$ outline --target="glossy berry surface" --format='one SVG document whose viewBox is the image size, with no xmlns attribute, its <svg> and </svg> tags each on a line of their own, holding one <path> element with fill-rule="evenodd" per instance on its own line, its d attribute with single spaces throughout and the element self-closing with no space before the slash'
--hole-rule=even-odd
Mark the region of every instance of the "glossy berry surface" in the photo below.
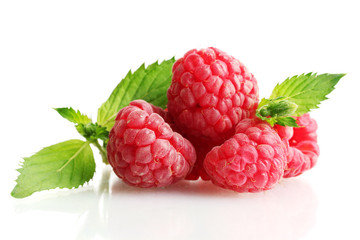
<svg viewBox="0 0 360 240">
<path fill-rule="evenodd" d="M 313 168 L 317 161 L 320 153 L 319 147 L 317 141 L 317 135 L 316 131 L 318 126 L 315 120 L 307 113 L 299 117 L 296 117 L 299 128 L 285 127 L 280 126 L 276 125 L 275 129 L 277 130 L 280 136 L 283 140 L 288 142 L 289 147 L 288 156 L 288 163 L 284 175 L 285 178 L 293 177 L 297 176 L 310 169 Z"/>
<path fill-rule="evenodd" d="M 221 145 L 213 148 L 206 156 L 204 163 L 204 167 L 211 179 L 213 183 L 221 187 L 239 192 L 256 192 L 270 189 L 282 178 L 287 161 L 287 147 L 281 139 L 278 134 L 269 124 L 257 119 L 244 119 L 236 126 L 236 134 L 227 140 Z"/>
<path fill-rule="evenodd" d="M 215 48 L 206 48 L 199 50 L 192 50 L 188 52 L 181 58 L 176 61 L 172 69 L 173 73 L 172 82 L 167 92 L 168 100 L 168 109 L 179 129 L 186 134 L 197 137 L 207 137 L 212 140 L 217 141 L 224 141 L 234 134 L 236 124 L 241 120 L 253 116 L 258 104 L 258 88 L 256 79 L 254 77 L 242 63 L 233 57 Z"/>
<path fill-rule="evenodd" d="M 168 123 L 164 122 L 164 116 L 166 119 L 166 112 L 161 109 L 141 100 L 137 100 L 131 102 L 128 106 L 120 110 L 115 120 L 115 124 L 110 133 L 107 148 L 109 162 L 117 176 L 130 185 L 146 188 L 167 186 L 185 177 L 191 170 L 196 160 L 195 150 L 191 143 L 180 135 L 172 130 Z"/>
</svg>

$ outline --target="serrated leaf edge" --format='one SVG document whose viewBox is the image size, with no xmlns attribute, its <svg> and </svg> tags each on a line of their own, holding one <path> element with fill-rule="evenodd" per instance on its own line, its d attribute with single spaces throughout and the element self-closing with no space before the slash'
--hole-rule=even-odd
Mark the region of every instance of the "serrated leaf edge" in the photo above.
<svg viewBox="0 0 360 240">
<path fill-rule="evenodd" d="M 130 78 L 137 73 L 135 72 L 141 71 L 139 70 L 145 71 L 144 76 L 140 79 L 140 83 L 151 71 L 153 71 L 157 68 L 153 69 L 150 69 L 150 72 L 146 72 L 152 66 L 161 66 L 163 63 L 172 62 L 175 60 L 175 56 L 171 58 L 166 60 L 163 60 L 160 64 L 158 60 L 155 62 L 145 67 L 145 63 L 144 63 L 137 69 L 133 72 L 130 70 L 127 74 L 120 82 L 115 88 L 112 93 L 111 94 L 108 99 L 110 99 L 113 94 L 117 94 L 114 91 L 116 89 L 117 89 L 122 82 L 125 81 L 129 82 L 129 83 L 126 87 L 124 92 L 125 92 L 129 89 L 130 83 L 129 77 Z M 114 114 L 109 117 L 109 118 L 102 122 L 99 122 L 100 125 L 105 126 L 114 120 L 114 119 L 118 113 L 119 112 L 115 112 Z M 137 93 L 140 88 L 137 88 L 136 92 L 130 97 L 132 100 Z M 151 89 L 156 79 L 156 77 L 154 77 L 154 79 L 148 89 Z M 139 97 L 139 99 L 142 99 L 148 95 L 149 91 L 146 91 L 146 95 Z M 107 99 L 100 107 L 99 109 L 103 108 L 106 103 L 107 105 Z M 113 98 L 109 105 L 113 105 L 116 98 Z M 124 101 L 125 94 L 121 97 L 120 102 Z M 98 109 L 98 113 L 99 115 L 99 111 Z"/>
<path fill-rule="evenodd" d="M 34 193 L 39 191 L 35 191 L 28 195 L 21 197 L 17 196 L 16 197 L 14 192 L 19 183 L 19 178 L 22 173 L 23 168 L 25 160 L 32 157 L 24 157 L 21 159 L 23 159 L 19 164 L 20 168 L 16 169 L 20 174 L 19 175 L 15 181 L 17 183 L 11 192 L 10 195 L 15 198 L 23 198 L 31 196 Z M 45 189 L 39 190 L 42 191 L 54 189 L 75 189 L 85 185 L 87 183 L 92 179 L 96 170 L 96 167 L 90 176 L 89 180 L 85 180 L 83 183 L 76 186 L 70 187 L 72 188 L 59 186 L 52 188 Z M 71 139 L 83 142 L 83 144 L 77 152 L 72 156 L 70 158 L 65 165 L 66 165 L 72 161 L 77 155 L 81 153 L 84 148 L 89 145 L 90 142 L 77 139 Z M 31 156 L 33 156 L 37 154 L 44 149 L 53 146 L 57 144 L 53 144 L 47 147 L 45 147 L 38 151 Z M 61 173 L 61 171 L 64 167 L 65 166 L 62 167 L 55 172 L 57 172 Z M 58 144 L 63 143 L 68 141 L 64 141 L 59 143 Z M 83 176 L 83 173 L 84 169 L 83 169 L 82 174 Z M 91 150 L 92 154 L 94 153 Z M 72 140 L 67 140 L 70 141 Z"/>
</svg>

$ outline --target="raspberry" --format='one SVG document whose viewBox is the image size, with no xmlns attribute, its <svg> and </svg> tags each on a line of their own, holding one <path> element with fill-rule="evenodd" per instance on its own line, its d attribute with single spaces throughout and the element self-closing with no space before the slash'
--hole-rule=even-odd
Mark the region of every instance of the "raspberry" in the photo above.
<svg viewBox="0 0 360 240">
<path fill-rule="evenodd" d="M 214 147 L 218 145 L 219 144 L 206 138 L 194 137 L 189 136 L 191 137 L 187 137 L 187 138 L 193 145 L 195 149 L 196 153 L 196 161 L 194 166 L 192 170 L 185 179 L 188 180 L 195 180 L 199 179 L 200 176 L 202 178 L 201 179 L 206 181 L 210 180 L 210 178 L 203 167 L 203 162 L 207 153 Z"/>
<path fill-rule="evenodd" d="M 131 185 L 145 188 L 167 186 L 185 177 L 190 171 L 196 160 L 195 150 L 191 143 L 179 134 L 173 131 L 169 125 L 163 120 L 167 113 L 161 109 L 141 100 L 137 100 L 131 102 L 128 106 L 120 110 L 115 120 L 115 124 L 109 135 L 109 141 L 107 146 L 108 156 L 108 160 L 117 176 L 127 183 Z"/>
<path fill-rule="evenodd" d="M 316 132 L 317 128 L 317 124 L 315 120 L 311 118 L 309 114 L 305 114 L 301 116 L 296 118 L 297 122 L 300 127 L 298 128 L 284 127 L 277 125 L 275 127 L 279 134 L 281 138 L 285 140 L 289 144 L 288 159 L 288 163 L 284 173 L 284 178 L 295 177 L 312 168 L 316 164 L 319 154 L 319 147 L 317 143 L 317 136 Z"/>
<path fill-rule="evenodd" d="M 167 92 L 168 100 L 168 109 L 179 129 L 186 134 L 197 137 L 207 137 L 212 140 L 219 141 L 224 141 L 234 134 L 235 126 L 240 120 L 253 116 L 258 104 L 258 88 L 256 80 L 243 64 L 233 57 L 215 48 L 208 48 L 199 50 L 192 50 L 188 52 L 181 58 L 176 61 L 172 69 L 173 73 L 172 82 Z"/>
<path fill-rule="evenodd" d="M 238 123 L 236 127 L 236 134 L 221 145 L 213 148 L 206 156 L 204 163 L 204 167 L 211 178 L 213 183 L 221 187 L 239 192 L 256 192 L 272 188 L 282 177 L 287 163 L 287 147 L 273 128 L 267 123 L 255 118 L 253 119 L 245 119 Z"/>
</svg>

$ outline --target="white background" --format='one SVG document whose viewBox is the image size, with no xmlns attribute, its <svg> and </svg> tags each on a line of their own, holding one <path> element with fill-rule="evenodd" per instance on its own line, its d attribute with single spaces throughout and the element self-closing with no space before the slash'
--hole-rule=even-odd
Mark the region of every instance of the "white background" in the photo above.
<svg viewBox="0 0 360 240">
<path fill-rule="evenodd" d="M 359 82 L 360 54 L 359 17 L 357 1 L 224 1 L 37 1 L 0 1 L 0 65 L 1 191 L 0 238 L 5 239 L 282 239 L 360 239 L 359 155 Z M 218 188 L 209 183 L 197 183 L 181 182 L 166 189 L 144 190 L 126 186 L 112 174 L 110 169 L 102 166 L 97 150 L 93 149 L 98 165 L 94 180 L 81 189 L 46 191 L 21 200 L 11 198 L 10 193 L 15 184 L 19 162 L 44 147 L 69 139 L 80 138 L 72 125 L 58 115 L 52 108 L 71 106 L 84 112 L 96 119 L 97 108 L 106 100 L 112 90 L 130 69 L 136 70 L 143 62 L 148 64 L 175 56 L 179 59 L 188 49 L 214 46 L 227 52 L 242 61 L 257 78 L 261 97 L 267 97 L 276 83 L 290 76 L 304 72 L 333 73 L 347 73 L 327 101 L 311 114 L 318 122 L 321 153 L 317 167 L 299 177 L 281 181 L 273 190 L 255 194 L 240 194 Z"/>
</svg>

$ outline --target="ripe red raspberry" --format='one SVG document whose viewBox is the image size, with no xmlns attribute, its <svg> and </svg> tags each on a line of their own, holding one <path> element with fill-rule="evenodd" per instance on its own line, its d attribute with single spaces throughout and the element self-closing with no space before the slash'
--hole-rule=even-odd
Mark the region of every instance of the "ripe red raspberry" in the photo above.
<svg viewBox="0 0 360 240">
<path fill-rule="evenodd" d="M 215 48 L 207 48 L 199 50 L 192 50 L 188 52 L 181 58 L 176 61 L 172 69 L 173 73 L 172 82 L 167 92 L 168 100 L 168 109 L 179 129 L 188 135 L 206 137 L 216 141 L 224 141 L 234 134 L 236 124 L 242 119 L 251 117 L 254 114 L 258 104 L 258 88 L 256 80 L 243 64 L 233 57 Z"/>
<path fill-rule="evenodd" d="M 145 188 L 167 186 L 185 177 L 190 171 L 196 160 L 195 150 L 191 143 L 179 134 L 173 131 L 170 127 L 164 120 L 166 113 L 161 109 L 141 100 L 137 100 L 132 102 L 126 107 L 120 110 L 115 120 L 115 126 L 110 130 L 109 141 L 107 146 L 108 160 L 117 176 L 124 180 L 127 183 L 131 185 Z"/>
<path fill-rule="evenodd" d="M 277 125 L 275 127 L 279 134 L 281 138 L 288 142 L 289 147 L 288 156 L 288 163 L 284 173 L 284 178 L 294 177 L 300 175 L 305 171 L 310 169 L 316 164 L 319 154 L 319 147 L 317 143 L 317 136 L 316 132 L 317 128 L 317 124 L 315 120 L 311 118 L 309 114 L 305 114 L 301 116 L 296 118 L 297 122 L 300 127 L 298 128 L 284 127 Z"/>
<path fill-rule="evenodd" d="M 236 127 L 236 134 L 221 145 L 213 148 L 206 156 L 204 163 L 204 167 L 211 178 L 212 182 L 217 185 L 224 188 L 231 189 L 238 192 L 254 192 L 271 189 L 280 179 L 283 175 L 287 160 L 287 147 L 273 128 L 265 122 L 255 119 L 245 119 L 238 123 Z"/>
</svg>

